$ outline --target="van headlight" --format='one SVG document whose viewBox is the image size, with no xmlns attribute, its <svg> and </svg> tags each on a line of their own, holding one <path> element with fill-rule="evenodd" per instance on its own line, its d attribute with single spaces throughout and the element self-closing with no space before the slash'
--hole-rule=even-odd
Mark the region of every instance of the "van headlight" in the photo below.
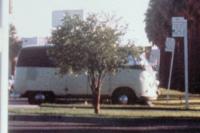
<svg viewBox="0 0 200 133">
<path fill-rule="evenodd" d="M 155 81 L 157 86 L 159 86 L 160 82 L 161 81 L 157 80 Z"/>
<path fill-rule="evenodd" d="M 158 85 L 159 85 L 159 81 L 157 80 L 156 79 L 155 74 L 154 73 L 150 73 L 146 71 L 145 71 L 141 74 L 140 79 L 140 80 L 143 85 L 145 90 L 150 91 L 153 89 L 157 89 Z"/>
<path fill-rule="evenodd" d="M 141 74 L 140 79 L 142 82 L 146 82 L 150 83 L 155 80 L 155 78 L 154 74 L 152 74 L 148 72 L 145 71 Z"/>
</svg>

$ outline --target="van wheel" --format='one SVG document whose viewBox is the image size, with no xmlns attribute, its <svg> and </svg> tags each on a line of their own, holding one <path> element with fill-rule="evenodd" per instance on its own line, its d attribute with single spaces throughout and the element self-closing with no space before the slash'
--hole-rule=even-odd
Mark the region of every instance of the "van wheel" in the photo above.
<svg viewBox="0 0 200 133">
<path fill-rule="evenodd" d="M 37 104 L 38 105 L 45 102 L 50 102 L 50 103 L 54 102 L 55 97 L 53 93 L 51 92 L 33 92 L 29 94 L 28 99 L 29 104 Z"/>
<path fill-rule="evenodd" d="M 137 99 L 135 93 L 131 90 L 133 89 L 127 88 L 120 88 L 116 89 L 113 93 L 112 98 L 112 103 L 115 104 L 131 104 L 135 103 Z"/>
<path fill-rule="evenodd" d="M 53 103 L 55 100 L 55 96 L 53 92 L 47 92 L 45 93 L 46 99 L 45 98 L 46 101 L 44 102 Z"/>
<path fill-rule="evenodd" d="M 45 94 L 41 92 L 33 92 L 29 94 L 28 99 L 29 104 L 37 104 L 38 105 L 44 102 L 46 98 Z"/>
</svg>

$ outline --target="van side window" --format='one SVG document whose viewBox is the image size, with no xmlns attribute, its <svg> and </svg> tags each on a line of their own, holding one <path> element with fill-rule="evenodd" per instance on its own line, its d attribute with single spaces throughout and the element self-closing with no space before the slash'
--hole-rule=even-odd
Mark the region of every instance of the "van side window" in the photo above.
<svg viewBox="0 0 200 133">
<path fill-rule="evenodd" d="M 18 59 L 17 66 L 20 67 L 55 67 L 55 65 L 52 60 L 50 60 L 47 54 L 47 47 L 31 47 L 27 48 L 23 48 L 19 54 Z"/>
</svg>

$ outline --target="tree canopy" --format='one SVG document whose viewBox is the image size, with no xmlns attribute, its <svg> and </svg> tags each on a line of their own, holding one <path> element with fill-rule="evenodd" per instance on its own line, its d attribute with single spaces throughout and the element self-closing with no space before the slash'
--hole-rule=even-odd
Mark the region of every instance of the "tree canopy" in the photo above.
<svg viewBox="0 0 200 133">
<path fill-rule="evenodd" d="M 9 59 L 11 63 L 12 73 L 11 71 L 12 75 L 14 72 L 15 62 L 15 58 L 17 57 L 19 50 L 20 52 L 21 46 L 21 41 L 17 38 L 17 34 L 16 29 L 14 25 L 10 24 L 9 31 Z"/>
<path fill-rule="evenodd" d="M 57 64 L 59 65 L 63 73 L 68 72 L 71 68 L 73 72 L 79 72 L 83 70 L 89 70 L 96 72 L 100 72 L 103 70 L 111 70 L 119 61 L 116 53 L 120 40 L 120 38 L 124 33 L 108 26 L 108 22 L 105 21 L 99 22 L 96 15 L 92 15 L 87 18 L 86 22 L 82 20 L 77 16 L 73 17 L 66 17 L 62 26 L 60 27 L 52 33 L 52 43 L 55 44 L 54 51 L 56 51 L 52 53 L 56 59 Z M 60 54 L 55 53 L 59 51 Z"/>
<path fill-rule="evenodd" d="M 200 32 L 199 28 L 200 10 L 200 4 L 198 0 L 150 0 L 149 7 L 147 10 L 146 15 L 145 21 L 146 25 L 145 29 L 149 40 L 151 42 L 159 47 L 161 51 L 160 66 L 160 71 L 161 85 L 163 84 L 165 87 L 168 79 L 168 71 L 169 59 L 170 55 L 164 51 L 165 38 L 171 36 L 171 18 L 175 16 L 180 16 L 185 17 L 188 21 L 188 27 L 189 47 L 189 62 L 190 80 L 191 86 L 189 86 L 194 88 L 194 87 L 193 83 L 198 82 L 200 81 L 198 77 L 200 77 L 200 73 L 197 72 L 197 68 L 199 68 L 200 66 L 196 63 L 200 61 L 200 60 L 194 57 L 198 56 L 198 52 L 200 49 L 199 42 L 200 44 L 200 38 L 199 40 Z M 175 87 L 173 88 L 184 88 L 183 85 L 184 78 L 183 75 L 184 75 L 183 70 L 183 49 L 182 40 L 178 37 L 176 44 L 174 72 L 173 71 L 174 76 L 172 76 L 172 81 L 176 81 L 171 85 Z M 178 82 L 177 81 L 176 83 L 177 79 L 179 79 Z"/>
<path fill-rule="evenodd" d="M 123 61 L 121 54 L 119 52 L 119 47 L 121 42 L 121 38 L 125 34 L 126 26 L 118 25 L 117 20 L 112 17 L 106 17 L 103 19 L 97 15 L 91 13 L 84 21 L 77 16 L 72 17 L 66 16 L 64 20 L 62 25 L 52 32 L 51 43 L 55 45 L 48 51 L 50 55 L 60 69 L 60 72 L 64 74 L 70 72 L 78 73 L 83 72 L 87 72 L 89 77 L 90 85 L 94 98 L 95 113 L 98 113 L 100 108 L 99 104 L 100 100 L 100 91 L 104 76 L 107 72 L 116 70 L 120 64 L 126 63 L 124 59 Z"/>
</svg>

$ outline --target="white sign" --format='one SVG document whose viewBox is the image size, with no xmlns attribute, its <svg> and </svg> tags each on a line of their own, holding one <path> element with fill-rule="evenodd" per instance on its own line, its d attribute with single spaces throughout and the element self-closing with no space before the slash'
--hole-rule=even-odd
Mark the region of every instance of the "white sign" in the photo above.
<svg viewBox="0 0 200 133">
<path fill-rule="evenodd" d="M 175 37 L 184 37 L 186 31 L 187 25 L 187 20 L 186 20 L 182 17 L 172 17 L 172 36 Z"/>
<path fill-rule="evenodd" d="M 83 10 L 55 10 L 57 11 L 53 11 L 52 14 L 52 27 L 57 27 L 63 24 L 63 20 L 66 15 L 73 16 L 77 15 L 78 16 L 82 19 L 83 19 Z"/>
<path fill-rule="evenodd" d="M 165 51 L 170 52 L 174 52 L 175 44 L 175 40 L 176 39 L 172 38 L 167 37 L 165 43 Z"/>
</svg>

